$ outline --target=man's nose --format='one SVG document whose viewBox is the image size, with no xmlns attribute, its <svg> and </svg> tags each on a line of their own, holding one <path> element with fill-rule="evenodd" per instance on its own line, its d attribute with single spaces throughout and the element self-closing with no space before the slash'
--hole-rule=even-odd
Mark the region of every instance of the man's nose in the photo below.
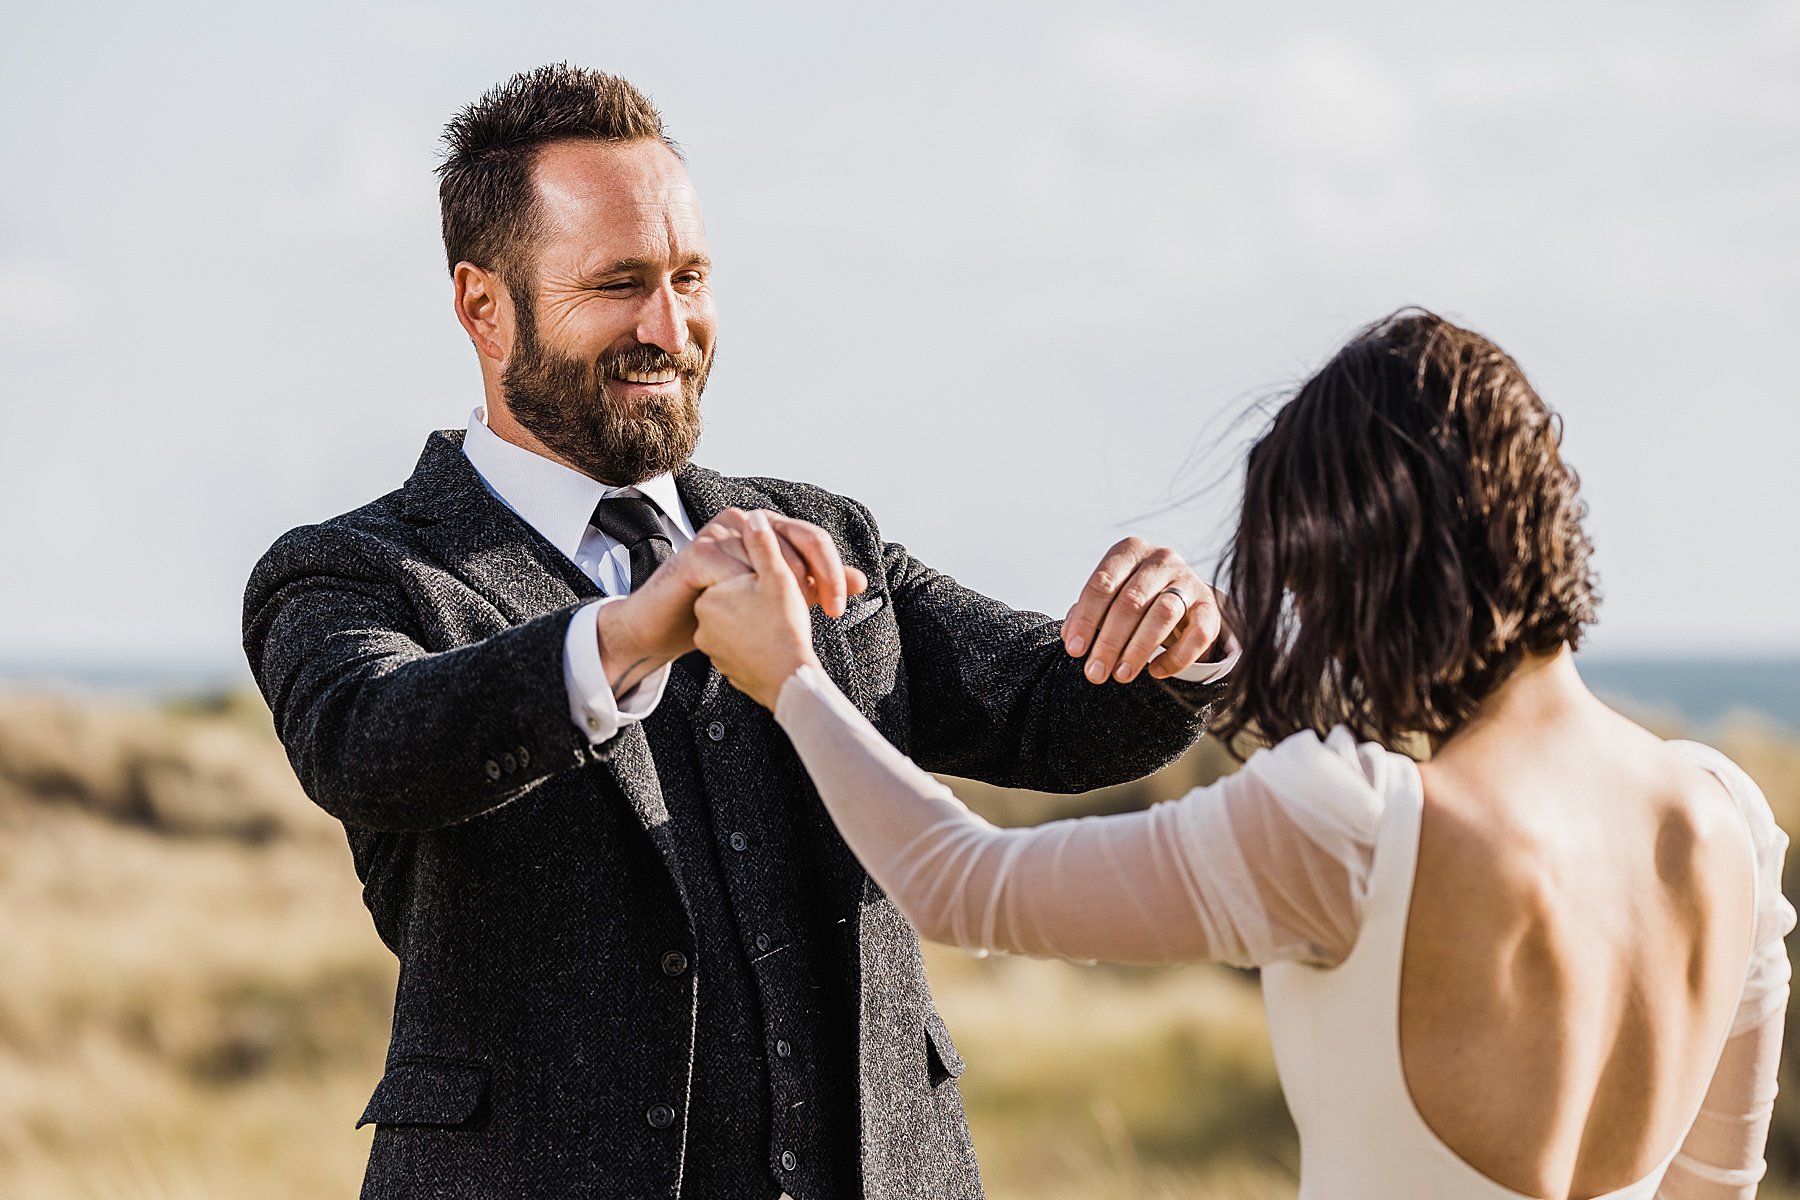
<svg viewBox="0 0 1800 1200">
<path fill-rule="evenodd" d="M 670 354 L 680 354 L 686 351 L 688 343 L 688 323 L 685 309 L 672 287 L 665 284 L 648 295 L 640 314 L 636 336 L 640 343 L 654 345 Z"/>
</svg>

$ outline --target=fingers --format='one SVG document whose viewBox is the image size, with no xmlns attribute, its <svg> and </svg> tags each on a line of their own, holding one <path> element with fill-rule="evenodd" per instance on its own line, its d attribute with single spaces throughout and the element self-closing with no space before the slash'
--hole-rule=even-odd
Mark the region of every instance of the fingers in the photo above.
<svg viewBox="0 0 1800 1200">
<path fill-rule="evenodd" d="M 1075 604 L 1065 618 L 1063 633 L 1065 647 L 1072 656 L 1081 657 L 1093 645 L 1095 636 L 1115 596 L 1134 572 L 1140 559 L 1152 547 L 1141 539 L 1132 536 L 1116 544 L 1109 550 L 1088 580 Z"/>
<path fill-rule="evenodd" d="M 752 570 L 748 552 L 735 534 L 729 538 L 716 536 L 698 539 L 681 556 L 687 575 L 687 586 L 696 592 L 716 586 L 735 577 L 750 574 Z M 652 581 L 657 580 L 664 572 L 658 572 L 650 577 Z"/>
<path fill-rule="evenodd" d="M 822 529 L 805 521 L 772 513 L 762 513 L 766 520 L 788 545 L 798 552 L 805 565 L 804 570 L 795 574 L 804 581 L 809 574 L 816 585 L 811 598 L 830 618 L 842 616 L 847 606 L 847 588 L 846 571 L 834 541 Z"/>
<path fill-rule="evenodd" d="M 755 510 L 761 513 L 778 538 L 783 557 L 809 603 L 816 604 L 832 617 L 841 616 L 847 606 L 847 596 L 859 594 L 867 588 L 867 579 L 863 572 L 843 564 L 835 543 L 825 531 L 808 522 L 765 510 Z M 705 529 L 719 528 L 717 536 L 734 534 L 742 538 L 749 528 L 750 514 L 735 508 L 728 508 L 719 513 Z"/>
<path fill-rule="evenodd" d="M 743 510 L 734 507 L 724 509 L 702 529 L 701 536 L 710 536 L 720 540 L 732 555 L 749 567 L 750 561 L 744 535 L 748 532 L 750 515 Z M 817 585 L 799 552 L 784 540 L 779 544 L 782 556 L 788 568 L 798 582 L 808 603 L 816 603 Z"/>
<path fill-rule="evenodd" d="M 1130 682 L 1176 629 L 1185 615 L 1187 606 L 1182 598 L 1165 589 L 1154 597 L 1143 611 L 1135 629 L 1130 631 L 1111 676 L 1120 682 Z M 1102 643 L 1106 636 L 1103 630 Z"/>
<path fill-rule="evenodd" d="M 1199 661 L 1216 643 L 1223 628 L 1222 614 L 1212 589 L 1201 584 L 1199 595 L 1190 607 L 1177 630 L 1178 636 L 1161 655 L 1148 664 L 1147 671 L 1153 678 L 1164 679 L 1169 678 Z"/>
<path fill-rule="evenodd" d="M 1078 646 L 1089 646 L 1084 674 L 1092 682 L 1128 682 L 1135 678 L 1196 606 L 1211 610 L 1211 593 L 1176 552 L 1132 537 L 1114 545 L 1090 579 L 1064 626 L 1065 644 L 1071 654 L 1079 654 Z M 1217 633 L 1216 610 L 1195 614 L 1197 622 L 1174 640 L 1180 652 L 1155 674 L 1160 678 L 1188 666 Z"/>
<path fill-rule="evenodd" d="M 696 536 L 696 545 L 704 543 L 729 556 L 747 568 L 752 566 L 740 533 L 715 521 L 704 526 Z"/>
<path fill-rule="evenodd" d="M 760 581 L 766 582 L 778 580 L 784 576 L 791 577 L 791 569 L 783 554 L 782 547 L 765 513 L 758 511 L 750 514 L 743 540 L 753 567 Z"/>
</svg>

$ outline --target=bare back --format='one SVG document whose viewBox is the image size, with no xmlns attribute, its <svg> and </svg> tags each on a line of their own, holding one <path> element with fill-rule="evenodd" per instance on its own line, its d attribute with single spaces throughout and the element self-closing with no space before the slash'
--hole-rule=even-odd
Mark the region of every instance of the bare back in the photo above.
<svg viewBox="0 0 1800 1200">
<path fill-rule="evenodd" d="M 1728 791 L 1656 737 L 1607 709 L 1582 689 L 1570 693 L 1544 678 L 1502 697 L 1420 769 L 1425 799 L 1401 982 L 1400 1039 L 1405 1081 L 1421 1116 L 1440 1140 L 1484 1176 L 1526 1196 L 1593 1197 L 1624 1187 L 1651 1172 L 1681 1139 L 1706 1090 L 1717 1056 L 1676 1050 L 1723 1045 L 1740 995 L 1755 912 L 1751 839 Z"/>
</svg>

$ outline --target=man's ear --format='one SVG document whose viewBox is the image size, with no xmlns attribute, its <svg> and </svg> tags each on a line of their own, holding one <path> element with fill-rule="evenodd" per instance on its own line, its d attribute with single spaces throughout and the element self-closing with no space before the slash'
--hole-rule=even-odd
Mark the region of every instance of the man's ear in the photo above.
<svg viewBox="0 0 1800 1200">
<path fill-rule="evenodd" d="M 457 262 L 453 272 L 455 314 L 480 355 L 498 365 L 505 363 L 510 353 L 515 326 L 508 292 L 497 274 L 466 261 Z"/>
</svg>

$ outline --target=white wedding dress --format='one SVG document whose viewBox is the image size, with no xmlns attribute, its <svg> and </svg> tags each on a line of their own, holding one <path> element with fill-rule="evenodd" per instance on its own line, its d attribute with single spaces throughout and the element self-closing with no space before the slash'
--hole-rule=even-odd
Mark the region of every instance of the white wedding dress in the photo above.
<svg viewBox="0 0 1800 1200">
<path fill-rule="evenodd" d="M 974 950 L 1157 965 L 1208 960 L 1263 967 L 1263 988 L 1282 1086 L 1302 1138 L 1302 1199 L 1530 1200 L 1477 1172 L 1434 1135 L 1412 1103 L 1401 1065 L 1398 1021 L 1401 954 L 1416 862 L 1423 795 L 1413 762 L 1337 730 L 1326 740 L 1302 733 L 1253 756 L 1238 774 L 1142 812 L 1003 830 L 984 821 L 887 743 L 821 672 L 806 667 L 785 683 L 776 712 L 849 846 L 924 936 Z M 1722 781 L 1743 814 L 1755 848 L 1755 931 L 1737 1014 L 1685 1137 L 1650 1175 L 1599 1200 L 1721 1200 L 1755 1195 L 1774 1090 L 1790 969 L 1782 940 L 1796 919 L 1779 886 L 1786 841 L 1756 784 L 1716 751 L 1693 743 L 1671 743 Z"/>
</svg>

